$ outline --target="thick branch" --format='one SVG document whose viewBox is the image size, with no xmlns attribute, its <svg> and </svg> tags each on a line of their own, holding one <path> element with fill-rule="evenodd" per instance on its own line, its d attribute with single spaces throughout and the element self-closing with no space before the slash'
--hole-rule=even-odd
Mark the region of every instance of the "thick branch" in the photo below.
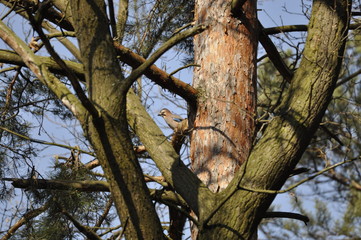
<svg viewBox="0 0 361 240">
<path fill-rule="evenodd" d="M 61 28 L 66 30 L 69 31 L 74 31 L 74 29 L 71 23 L 71 22 L 64 18 L 64 15 L 56 10 L 55 8 L 48 8 L 44 13 L 44 18 L 55 24 Z M 34 5 L 32 0 L 20 0 L 22 1 L 17 1 L 17 4 L 28 6 Z M 12 1 L 7 1 L 1 0 L 0 2 L 6 6 L 10 8 L 14 6 L 12 5 L 16 3 Z M 16 7 L 13 9 L 17 12 L 21 12 L 24 17 L 25 12 L 24 12 L 22 7 Z"/>
<path fill-rule="evenodd" d="M 41 82 L 45 85 L 62 101 L 65 106 L 69 108 L 72 112 L 81 122 L 84 121 L 85 116 L 87 113 L 86 109 L 83 107 L 81 103 L 70 91 L 62 82 L 49 72 L 47 65 L 42 62 L 17 35 L 0 20 L 0 38 L 20 56 L 28 68 L 39 78 Z"/>
<path fill-rule="evenodd" d="M 27 66 L 24 62 L 24 61 L 19 55 L 12 51 L 6 50 L 0 50 L 0 62 L 4 63 L 17 65 L 20 66 Z M 48 66 L 50 71 L 53 73 L 58 74 L 65 75 L 64 70 L 53 60 L 49 57 L 39 56 L 36 57 L 40 60 L 38 61 L 41 62 Z M 63 60 L 68 67 L 72 70 L 81 81 L 85 81 L 84 77 L 84 73 L 82 64 L 67 60 Z"/>
<path fill-rule="evenodd" d="M 85 192 L 109 192 L 109 184 L 104 181 L 82 181 L 60 180 L 38 179 L 29 179 L 7 178 L 2 178 L 2 180 L 7 181 L 11 181 L 13 186 L 17 188 L 27 189 L 28 188 L 44 189 L 63 190 L 75 190 Z"/>
<path fill-rule="evenodd" d="M 159 68 L 154 64 L 144 71 L 144 75 L 163 88 L 167 89 L 183 98 L 189 103 L 195 103 L 197 97 L 198 91 L 188 84 L 182 81 L 175 77 L 171 76 L 167 73 Z M 129 65 L 133 68 L 137 68 L 147 60 L 125 47 L 116 42 L 114 44 L 116 50 L 119 55 L 119 59 Z"/>
<path fill-rule="evenodd" d="M 3 181 L 10 181 L 15 188 L 26 189 L 32 188 L 37 189 L 65 190 L 74 190 L 82 192 L 109 192 L 109 183 L 104 181 L 94 181 L 86 180 L 82 181 L 70 180 L 61 180 L 39 179 L 30 179 L 8 178 L 2 178 Z M 152 200 L 164 203 L 170 202 L 177 205 L 187 208 L 188 206 L 184 199 L 178 194 L 172 191 L 166 190 L 150 189 L 150 195 Z M 145 182 L 155 181 L 145 176 Z M 154 178 L 159 178 L 158 176 Z"/>
<path fill-rule="evenodd" d="M 197 214 L 202 210 L 205 210 L 212 207 L 214 196 L 210 190 L 188 169 L 180 159 L 180 158 L 154 121 L 145 110 L 144 107 L 137 96 L 130 90 L 127 97 L 127 115 L 129 124 L 134 130 L 146 148 L 148 152 L 167 181 L 185 200 L 192 210 Z M 201 200 L 202 208 L 199 206 Z"/>
<path fill-rule="evenodd" d="M 116 41 L 121 44 L 123 40 L 125 34 L 125 30 L 126 22 L 128 18 L 128 11 L 129 1 L 127 0 L 120 0 L 119 2 L 117 18 L 117 24 L 116 28 L 117 33 L 117 37 Z"/>
</svg>

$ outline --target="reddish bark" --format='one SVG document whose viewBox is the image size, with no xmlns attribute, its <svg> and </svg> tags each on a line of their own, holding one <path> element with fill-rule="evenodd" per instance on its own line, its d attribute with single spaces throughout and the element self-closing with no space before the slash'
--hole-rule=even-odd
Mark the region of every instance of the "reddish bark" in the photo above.
<svg viewBox="0 0 361 240">
<path fill-rule="evenodd" d="M 193 86 L 199 91 L 197 112 L 194 117 L 194 124 L 191 136 L 191 152 L 192 168 L 201 180 L 214 192 L 224 189 L 232 179 L 236 170 L 247 158 L 252 145 L 255 124 L 254 123 L 256 103 L 256 64 L 257 38 L 256 5 L 255 1 L 247 1 L 243 6 L 243 13 L 236 19 L 231 12 L 230 1 L 221 0 L 211 1 L 196 0 L 195 17 L 197 23 L 209 23 L 209 28 L 194 38 L 195 52 L 195 63 L 201 66 L 195 69 Z"/>
</svg>

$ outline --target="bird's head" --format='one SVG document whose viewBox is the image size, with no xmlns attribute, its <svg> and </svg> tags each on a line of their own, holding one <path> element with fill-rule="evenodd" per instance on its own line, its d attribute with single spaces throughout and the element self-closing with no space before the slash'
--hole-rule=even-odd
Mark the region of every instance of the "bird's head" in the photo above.
<svg viewBox="0 0 361 240">
<path fill-rule="evenodd" d="M 167 108 L 163 108 L 159 113 L 158 116 L 160 116 L 164 117 L 168 115 L 172 114 Z"/>
</svg>

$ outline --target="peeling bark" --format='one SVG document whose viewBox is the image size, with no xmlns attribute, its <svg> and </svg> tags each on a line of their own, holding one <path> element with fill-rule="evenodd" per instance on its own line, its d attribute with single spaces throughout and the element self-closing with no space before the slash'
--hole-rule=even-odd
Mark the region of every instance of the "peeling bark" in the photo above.
<svg viewBox="0 0 361 240">
<path fill-rule="evenodd" d="M 239 167 L 247 158 L 250 151 L 254 133 L 254 126 L 256 99 L 256 64 L 257 38 L 256 5 L 255 1 L 247 1 L 243 7 L 244 14 L 239 19 L 234 17 L 231 12 L 230 1 L 221 0 L 209 1 L 200 0 L 196 2 L 195 16 L 197 24 L 205 23 L 209 24 L 209 29 L 194 38 L 195 50 L 195 63 L 202 67 L 195 68 L 193 86 L 199 91 L 198 98 L 198 106 L 195 116 L 193 130 L 191 136 L 191 157 L 193 170 L 204 183 L 214 192 L 225 189 Z"/>
</svg>

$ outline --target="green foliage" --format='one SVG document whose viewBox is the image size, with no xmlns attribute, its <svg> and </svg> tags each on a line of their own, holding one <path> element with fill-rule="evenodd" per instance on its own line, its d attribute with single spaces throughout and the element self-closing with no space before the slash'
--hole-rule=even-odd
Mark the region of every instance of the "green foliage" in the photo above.
<svg viewBox="0 0 361 240">
<path fill-rule="evenodd" d="M 73 222 L 63 213 L 65 212 L 69 214 L 83 225 L 96 227 L 99 220 L 99 213 L 106 208 L 105 206 L 109 200 L 109 195 L 104 193 L 94 192 L 82 192 L 75 190 L 60 191 L 55 189 L 53 190 L 46 190 L 28 189 L 32 199 L 40 206 L 45 204 L 49 206 L 46 211 L 35 219 L 28 223 L 28 227 L 18 233 L 16 237 L 30 239 L 78 239 L 80 232 L 75 228 Z M 51 179 L 58 180 L 98 180 L 91 171 L 83 167 L 81 163 L 69 158 L 65 163 L 61 164 L 57 163 L 54 167 L 54 171 L 51 174 Z M 101 225 L 105 229 L 116 217 L 112 214 L 108 214 Z"/>
</svg>

